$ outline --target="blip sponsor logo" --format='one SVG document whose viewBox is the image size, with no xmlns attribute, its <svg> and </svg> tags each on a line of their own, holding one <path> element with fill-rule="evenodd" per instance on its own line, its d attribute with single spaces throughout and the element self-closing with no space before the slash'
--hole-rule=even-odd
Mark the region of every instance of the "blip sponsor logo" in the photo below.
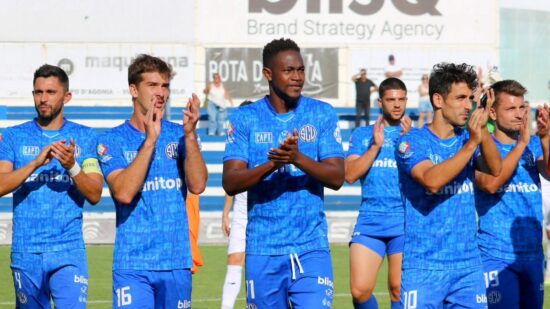
<svg viewBox="0 0 550 309">
<path fill-rule="evenodd" d="M 22 146 L 22 148 L 21 150 L 23 155 L 26 156 L 37 156 L 40 152 L 40 148 L 37 146 Z"/>
<path fill-rule="evenodd" d="M 189 300 L 184 300 L 182 301 L 178 300 L 178 304 L 177 307 L 178 309 L 187 308 L 191 308 L 191 301 Z"/>
<path fill-rule="evenodd" d="M 487 296 L 484 294 L 476 294 L 476 303 L 486 304 L 487 302 Z"/>
<path fill-rule="evenodd" d="M 330 278 L 326 277 L 318 277 L 318 284 L 321 285 L 329 286 L 329 287 L 333 288 L 333 282 Z"/>
<path fill-rule="evenodd" d="M 176 160 L 178 156 L 178 144 L 174 142 L 171 142 L 166 146 L 165 151 L 167 157 L 173 160 Z"/>
<path fill-rule="evenodd" d="M 177 189 L 177 190 L 181 189 L 182 185 L 182 181 L 180 178 L 172 179 L 170 178 L 166 179 L 163 177 L 156 177 L 153 179 L 145 182 L 142 187 L 142 192 L 152 191 Z"/>
<path fill-rule="evenodd" d="M 341 14 L 352 13 L 363 16 L 368 15 L 373 15 L 377 13 L 384 7 L 385 1 L 381 0 L 361 1 L 348 1 L 351 3 L 345 7 L 343 0 L 331 0 L 328 9 L 328 14 Z M 415 16 L 427 14 L 435 16 L 443 15 L 436 7 L 438 0 L 418 1 L 411 2 L 404 0 L 393 0 L 391 2 L 395 8 L 404 14 Z M 286 13 L 293 10 L 298 1 L 296 0 L 279 1 L 263 0 L 249 0 L 248 13 L 262 13 L 266 12 L 270 14 L 278 15 Z M 318 0 L 306 0 L 306 14 L 317 14 L 322 13 L 322 7 Z"/>
<path fill-rule="evenodd" d="M 88 279 L 85 277 L 81 275 L 80 276 L 78 275 L 74 275 L 74 281 L 75 283 L 79 283 L 83 284 L 88 285 Z"/>
<path fill-rule="evenodd" d="M 255 135 L 255 143 L 260 144 L 272 144 L 273 140 L 273 136 L 272 132 L 256 132 Z"/>
<path fill-rule="evenodd" d="M 309 124 L 305 124 L 307 125 L 302 126 L 299 132 L 300 139 L 305 142 L 311 142 L 315 141 L 317 136 L 317 132 L 316 128 L 313 125 Z"/>
</svg>

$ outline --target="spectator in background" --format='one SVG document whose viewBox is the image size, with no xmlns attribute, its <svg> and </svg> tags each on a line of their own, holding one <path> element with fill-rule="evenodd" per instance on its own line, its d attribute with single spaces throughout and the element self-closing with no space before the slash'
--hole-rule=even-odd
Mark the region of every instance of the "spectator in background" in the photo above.
<svg viewBox="0 0 550 309">
<path fill-rule="evenodd" d="M 356 90 L 356 105 L 355 128 L 360 127 L 360 122 L 361 116 L 364 110 L 365 116 L 366 126 L 368 126 L 370 121 L 370 101 L 371 91 L 377 91 L 378 87 L 374 83 L 373 81 L 367 78 L 367 69 L 361 69 L 359 74 L 352 75 L 352 81 L 354 82 Z"/>
<path fill-rule="evenodd" d="M 420 128 L 426 123 L 431 123 L 433 116 L 433 108 L 430 101 L 429 94 L 429 78 L 427 74 L 422 75 L 421 83 L 418 88 L 419 98 L 419 110 L 418 127 Z"/>
<path fill-rule="evenodd" d="M 388 58 L 389 63 L 387 67 L 386 65 L 385 72 L 385 77 L 388 78 L 390 77 L 401 78 L 402 74 L 402 70 L 401 66 L 397 65 L 395 59 L 394 55 L 390 54 Z"/>
<path fill-rule="evenodd" d="M 224 128 L 224 124 L 227 117 L 227 112 L 226 108 L 228 102 L 233 107 L 233 102 L 229 93 L 222 83 L 220 75 L 217 73 L 213 73 L 213 83 L 208 84 L 204 91 L 207 96 L 208 102 L 207 113 L 208 111 L 208 136 L 217 135 L 221 136 L 225 135 Z"/>
</svg>

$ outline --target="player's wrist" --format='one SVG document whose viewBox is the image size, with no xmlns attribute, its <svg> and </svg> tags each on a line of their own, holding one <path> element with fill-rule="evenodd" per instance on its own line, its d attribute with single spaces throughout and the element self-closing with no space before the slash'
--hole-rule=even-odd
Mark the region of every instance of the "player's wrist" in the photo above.
<svg viewBox="0 0 550 309">
<path fill-rule="evenodd" d="M 68 168 L 68 172 L 71 178 L 74 177 L 80 173 L 82 169 L 81 168 L 79 164 L 75 161 L 74 165 L 69 169 Z"/>
</svg>

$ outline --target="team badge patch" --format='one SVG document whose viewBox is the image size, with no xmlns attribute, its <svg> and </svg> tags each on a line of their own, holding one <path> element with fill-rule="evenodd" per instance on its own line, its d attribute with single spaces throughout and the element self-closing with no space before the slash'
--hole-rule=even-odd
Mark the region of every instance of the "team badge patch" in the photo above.
<svg viewBox="0 0 550 309">
<path fill-rule="evenodd" d="M 174 142 L 172 142 L 168 144 L 165 149 L 165 153 L 167 157 L 174 160 L 177 159 L 178 155 L 178 144 Z"/>
<path fill-rule="evenodd" d="M 227 121 L 227 134 L 226 143 L 231 144 L 229 143 L 233 143 L 235 139 L 234 134 L 235 129 L 233 124 L 229 121 Z"/>
<path fill-rule="evenodd" d="M 342 139 L 341 132 L 340 128 L 337 125 L 334 131 L 334 137 L 336 141 L 340 144 L 342 143 Z"/>
<path fill-rule="evenodd" d="M 0 133 L 0 142 L 4 141 L 3 140 L 3 135 L 4 134 Z"/>
<path fill-rule="evenodd" d="M 278 143 L 281 144 L 284 142 L 289 135 L 289 131 L 285 130 L 283 130 L 279 135 L 278 139 Z"/>
<path fill-rule="evenodd" d="M 76 158 L 78 158 L 80 155 L 82 151 L 81 152 L 81 147 L 77 145 L 75 145 L 74 156 Z"/>
<path fill-rule="evenodd" d="M 137 151 L 125 151 L 124 154 L 126 161 L 130 164 L 134 160 L 137 155 Z"/>
<path fill-rule="evenodd" d="M 28 299 L 25 293 L 24 293 L 20 291 L 18 293 L 17 291 L 17 295 L 18 301 L 22 304 L 27 304 L 28 300 Z"/>
<path fill-rule="evenodd" d="M 316 128 L 312 125 L 310 124 L 306 124 L 300 128 L 299 135 L 301 140 L 305 142 L 311 142 L 315 141 L 317 136 L 317 132 Z"/>
<path fill-rule="evenodd" d="M 407 152 L 410 148 L 410 144 L 408 142 L 404 141 L 400 143 L 398 148 L 399 152 L 403 154 Z"/>
<path fill-rule="evenodd" d="M 97 148 L 96 150 L 100 161 L 104 163 L 108 162 L 112 157 L 111 156 L 107 154 L 108 148 L 103 144 L 98 144 Z"/>
</svg>

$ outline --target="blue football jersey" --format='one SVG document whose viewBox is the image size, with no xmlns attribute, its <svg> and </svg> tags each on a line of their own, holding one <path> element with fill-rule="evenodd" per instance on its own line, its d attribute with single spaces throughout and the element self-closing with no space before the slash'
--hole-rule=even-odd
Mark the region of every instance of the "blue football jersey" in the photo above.
<svg viewBox="0 0 550 309">
<path fill-rule="evenodd" d="M 13 229 L 12 252 L 38 253 L 60 251 L 85 248 L 82 233 L 82 209 L 85 199 L 73 182 L 69 174 L 57 159 L 52 159 L 50 163 L 35 170 L 25 181 L 22 185 L 13 192 Z M 4 130 L 0 143 L 0 161 L 8 161 L 12 163 L 14 170 L 20 169 L 35 159 L 45 147 L 55 142 L 65 139 L 68 146 L 71 138 L 75 140 L 75 159 L 81 166 L 84 160 L 95 157 L 95 148 L 96 138 L 92 129 L 66 120 L 60 130 L 43 130 L 34 120 Z"/>
<path fill-rule="evenodd" d="M 540 139 L 536 136 L 531 138 L 529 145 L 525 150 L 511 178 L 500 188 L 496 194 L 489 194 L 477 188 L 475 192 L 476 207 L 479 215 L 479 229 L 478 240 L 480 249 L 485 255 L 507 260 L 530 260 L 543 258 L 542 237 L 542 206 L 541 186 L 536 160 L 542 156 L 542 152 Z M 516 144 L 502 144 L 495 137 L 494 139 L 503 159 L 514 148 Z"/>
<path fill-rule="evenodd" d="M 248 190 L 248 217 L 246 254 L 265 255 L 277 255 L 309 251 L 328 247 L 326 218 L 324 212 L 324 185 L 293 165 L 286 165 L 268 176 Z M 249 105 L 241 107 L 233 114 L 229 125 L 224 160 L 238 160 L 247 162 L 248 168 L 253 168 L 268 161 L 267 154 L 270 148 L 277 148 L 293 130 L 297 129 L 299 133 L 298 147 L 301 152 L 316 161 L 332 158 L 343 158 L 340 129 L 337 124 L 337 117 L 332 105 L 310 98 L 301 96 L 294 111 L 283 114 L 277 114 L 266 97 Z"/>
<path fill-rule="evenodd" d="M 461 129 L 456 129 L 456 135 L 447 139 L 442 139 L 433 134 L 425 125 L 422 129 L 410 132 L 402 136 L 399 142 L 396 154 L 397 163 L 399 171 L 400 185 L 405 206 L 405 238 L 403 268 L 431 269 L 435 270 L 454 269 L 481 266 L 480 256 L 477 246 L 476 236 L 477 228 L 473 186 L 474 172 L 474 162 L 473 157 L 459 175 L 440 189 L 437 193 L 433 194 L 412 178 L 411 171 L 418 163 L 428 160 L 435 164 L 439 164 L 453 157 L 467 142 L 469 138 L 469 133 Z"/>
<path fill-rule="evenodd" d="M 188 222 L 185 200 L 187 192 L 183 170 L 183 161 L 185 157 L 183 126 L 163 120 L 161 124 L 161 131 L 141 190 L 130 204 L 121 204 L 113 198 L 116 209 L 116 235 L 114 251 L 113 270 L 168 270 L 188 268 L 192 267 Z M 127 121 L 125 123 L 108 131 L 98 137 L 97 153 L 105 179 L 114 171 L 127 168 L 136 157 L 140 147 L 146 137 L 145 133 L 139 131 Z"/>
<path fill-rule="evenodd" d="M 377 236 L 396 236 L 404 234 L 404 211 L 399 188 L 399 182 L 395 152 L 396 144 L 402 131 L 401 126 L 386 126 L 384 129 L 384 143 L 372 165 L 365 175 L 360 178 L 362 189 L 362 199 L 356 226 L 354 231 L 363 234 Z M 374 142 L 373 135 L 374 125 L 366 127 L 361 127 L 354 130 L 350 138 L 349 149 L 346 156 L 355 155 L 361 156 L 368 150 Z"/>
</svg>

